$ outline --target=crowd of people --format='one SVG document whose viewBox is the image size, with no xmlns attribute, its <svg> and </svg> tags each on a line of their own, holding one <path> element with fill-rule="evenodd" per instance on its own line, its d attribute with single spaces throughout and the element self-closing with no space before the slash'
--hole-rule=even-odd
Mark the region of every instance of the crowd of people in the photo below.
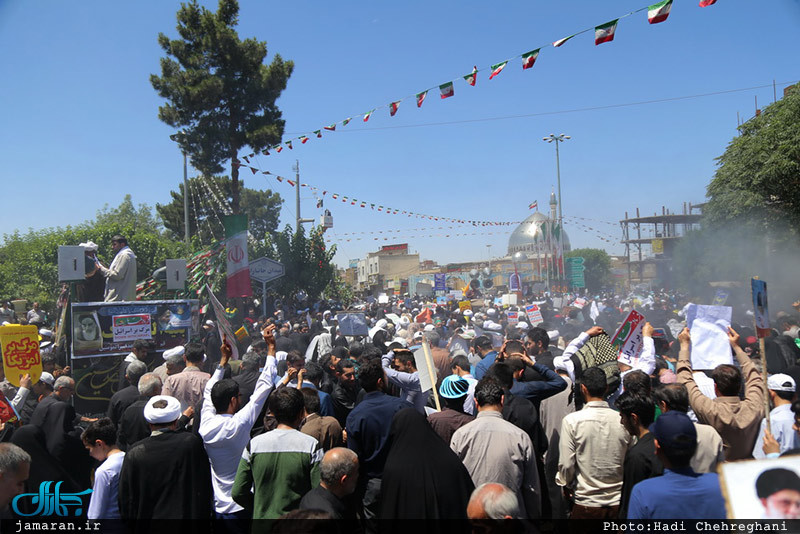
<svg viewBox="0 0 800 534">
<path fill-rule="evenodd" d="M 447 520 L 440 529 L 470 530 L 470 521 L 589 519 L 612 520 L 726 519 L 727 511 L 717 470 L 724 462 L 796 454 L 800 408 L 795 389 L 800 376 L 797 309 L 777 313 L 763 355 L 745 310 L 736 310 L 727 334 L 734 363 L 701 370 L 692 368 L 692 337 L 681 312 L 687 299 L 669 293 L 644 296 L 582 298 L 541 296 L 541 323 L 530 325 L 522 306 L 501 307 L 489 300 L 467 308 L 404 298 L 365 302 L 359 307 L 368 325 L 368 336 L 342 335 L 334 313 L 324 305 L 250 319 L 253 337 L 220 340 L 215 317 L 203 317 L 203 338 L 164 352 L 157 366 L 150 364 L 153 348 L 142 339 L 120 363 L 119 384 L 104 418 L 77 415 L 70 401 L 76 386 L 68 367 L 58 366 L 46 349 L 47 367 L 36 385 L 26 376 L 17 389 L 4 379 L 0 388 L 20 414 L 21 425 L 5 425 L 0 446 L 0 506 L 6 507 L 18 493 L 36 494 L 42 481 L 59 481 L 63 494 L 84 494 L 88 519 L 118 519 L 146 533 L 160 519 L 206 520 L 221 532 L 241 533 L 279 526 L 281 519 L 337 519 L 354 532 L 407 531 L 400 519 Z M 757 487 L 765 518 L 800 518 L 800 479 L 790 471 L 773 474 Z M 646 315 L 640 358 L 620 360 L 609 339 L 633 307 Z M 19 499 L 4 517 L 23 517 L 37 506 L 32 499 Z M 769 430 L 765 420 L 767 400 L 771 409 Z M 243 356 L 232 359 L 234 343 Z M 770 375 L 765 385 L 762 372 L 765 364 Z"/>
</svg>

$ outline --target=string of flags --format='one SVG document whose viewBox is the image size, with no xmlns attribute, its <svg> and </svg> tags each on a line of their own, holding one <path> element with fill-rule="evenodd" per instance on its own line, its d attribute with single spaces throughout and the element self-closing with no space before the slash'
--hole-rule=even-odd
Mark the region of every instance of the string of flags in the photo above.
<svg viewBox="0 0 800 534">
<path fill-rule="evenodd" d="M 649 6 L 640 8 L 617 18 L 599 25 L 579 31 L 568 36 L 505 60 L 491 65 L 491 67 L 479 69 L 475 65 L 471 72 L 462 77 L 467 84 L 474 87 L 477 82 L 479 72 L 490 70 L 489 80 L 493 79 L 499 75 L 512 60 L 521 59 L 521 65 L 523 70 L 531 69 L 535 64 L 542 49 L 550 47 L 559 48 L 575 37 L 584 33 L 594 31 L 594 41 L 596 46 L 605 43 L 612 42 L 615 37 L 619 21 L 646 10 L 649 24 L 661 23 L 667 20 L 671 11 L 673 0 L 663 0 Z M 374 107 L 361 115 L 363 122 L 368 122 L 371 117 L 378 109 L 388 107 L 390 117 L 394 117 L 398 111 L 402 102 L 407 99 L 413 98 L 417 107 L 421 108 L 427 96 L 429 91 L 439 89 L 440 99 L 446 99 L 455 96 L 455 79 L 393 101 L 386 105 Z M 322 138 L 323 131 L 335 132 L 338 126 L 343 127 L 347 125 L 353 120 L 352 116 L 321 128 L 269 147 L 260 153 L 267 156 L 272 152 L 281 153 L 284 147 L 293 150 L 293 141 L 298 141 L 302 144 L 306 143 L 311 136 Z M 718 0 L 701 0 L 698 5 L 703 8 L 715 4 Z M 249 158 L 255 157 L 256 151 L 243 158 L 249 164 Z"/>
</svg>

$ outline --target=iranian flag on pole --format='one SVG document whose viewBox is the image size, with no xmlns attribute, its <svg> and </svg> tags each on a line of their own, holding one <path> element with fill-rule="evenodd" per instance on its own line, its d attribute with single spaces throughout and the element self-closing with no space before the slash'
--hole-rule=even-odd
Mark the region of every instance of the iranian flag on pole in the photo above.
<svg viewBox="0 0 800 534">
<path fill-rule="evenodd" d="M 477 74 L 477 67 L 475 66 L 474 65 L 472 73 L 467 75 L 463 76 L 464 80 L 471 86 L 475 86 L 476 82 Z"/>
<path fill-rule="evenodd" d="M 552 43 L 554 47 L 559 47 L 575 36 L 575 34 L 566 37 L 558 40 Z"/>
<path fill-rule="evenodd" d="M 492 65 L 492 72 L 489 78 L 490 80 L 494 77 L 498 75 L 505 67 L 507 63 L 507 61 L 498 64 Z"/>
<path fill-rule="evenodd" d="M 531 51 L 522 55 L 522 66 L 523 70 L 531 68 L 534 64 L 538 56 L 540 48 L 535 50 Z"/>
<path fill-rule="evenodd" d="M 390 116 L 394 116 L 398 110 L 400 101 L 395 101 L 390 104 Z"/>
<path fill-rule="evenodd" d="M 427 90 L 417 94 L 416 95 L 418 109 L 421 106 L 425 99 L 428 91 Z"/>
<path fill-rule="evenodd" d="M 439 86 L 440 91 L 442 99 L 448 98 L 454 96 L 454 86 L 452 82 L 448 82 Z"/>
<path fill-rule="evenodd" d="M 654 24 L 662 22 L 668 18 L 672 4 L 672 0 L 664 0 L 648 7 L 648 20 L 650 24 Z"/>
<path fill-rule="evenodd" d="M 613 41 L 617 25 L 619 19 L 616 19 L 595 28 L 595 45 L 597 45 L 608 42 Z"/>
<path fill-rule="evenodd" d="M 225 228 L 227 260 L 227 293 L 228 298 L 237 297 L 247 297 L 252 296 L 252 292 L 247 251 L 247 215 L 242 214 L 238 215 L 228 215 L 223 217 L 223 223 Z"/>
</svg>

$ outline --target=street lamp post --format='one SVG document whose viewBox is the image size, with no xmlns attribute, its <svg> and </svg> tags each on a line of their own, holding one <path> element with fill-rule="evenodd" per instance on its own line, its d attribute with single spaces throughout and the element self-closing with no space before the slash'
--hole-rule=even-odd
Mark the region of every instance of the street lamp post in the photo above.
<svg viewBox="0 0 800 534">
<path fill-rule="evenodd" d="M 572 138 L 564 133 L 557 135 L 551 133 L 550 135 L 542 138 L 545 141 L 549 143 L 555 142 L 556 151 L 557 167 L 558 204 L 559 244 L 559 276 L 564 275 L 563 252 L 563 217 L 562 206 L 563 206 L 561 189 L 560 170 L 559 143 Z"/>
</svg>

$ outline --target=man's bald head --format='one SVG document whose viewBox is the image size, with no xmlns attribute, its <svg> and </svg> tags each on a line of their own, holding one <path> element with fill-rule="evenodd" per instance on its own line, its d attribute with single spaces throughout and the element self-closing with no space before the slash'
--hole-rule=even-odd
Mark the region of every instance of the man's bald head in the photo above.
<svg viewBox="0 0 800 534">
<path fill-rule="evenodd" d="M 507 487 L 498 483 L 486 483 L 477 487 L 473 492 L 467 507 L 467 515 L 470 520 L 493 519 L 498 520 L 505 519 L 516 519 L 522 517 L 517 497 L 515 493 Z"/>
<path fill-rule="evenodd" d="M 320 473 L 322 485 L 328 489 L 333 493 L 340 497 L 350 494 L 355 490 L 358 474 L 358 458 L 356 453 L 349 449 L 341 447 L 337 447 L 326 452 L 320 465 Z"/>
</svg>

